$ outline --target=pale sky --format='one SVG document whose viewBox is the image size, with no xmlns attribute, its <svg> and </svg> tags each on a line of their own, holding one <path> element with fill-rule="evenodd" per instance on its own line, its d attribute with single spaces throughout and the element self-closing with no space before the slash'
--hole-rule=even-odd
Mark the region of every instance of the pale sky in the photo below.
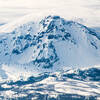
<svg viewBox="0 0 100 100">
<path fill-rule="evenodd" d="M 96 24 L 96 26 L 100 26 L 100 0 L 0 0 L 0 23 L 6 23 L 11 21 L 16 20 L 16 19 L 28 14 L 33 13 L 35 15 L 37 13 L 42 13 L 47 12 L 56 14 L 64 16 L 69 19 L 71 18 L 72 19 L 76 19 L 74 20 L 80 19 L 80 21 L 82 21 L 91 26 L 94 24 Z"/>
</svg>

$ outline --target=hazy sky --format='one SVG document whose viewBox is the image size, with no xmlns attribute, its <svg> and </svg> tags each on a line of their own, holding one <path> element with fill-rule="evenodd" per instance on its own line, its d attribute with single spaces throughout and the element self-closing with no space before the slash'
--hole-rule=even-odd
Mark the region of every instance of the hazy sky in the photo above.
<svg viewBox="0 0 100 100">
<path fill-rule="evenodd" d="M 96 24 L 96 26 L 99 26 L 100 24 L 100 0 L 0 0 L 0 23 L 12 21 L 17 19 L 15 18 L 19 18 L 25 15 L 32 13 L 35 15 L 37 13 L 42 13 L 46 12 L 53 13 L 60 15 L 66 16 L 66 20 L 67 18 L 70 19 L 68 18 L 78 19 L 79 17 L 80 21 L 82 21 L 81 19 L 85 20 L 87 24 L 91 25 L 92 24 Z"/>
</svg>

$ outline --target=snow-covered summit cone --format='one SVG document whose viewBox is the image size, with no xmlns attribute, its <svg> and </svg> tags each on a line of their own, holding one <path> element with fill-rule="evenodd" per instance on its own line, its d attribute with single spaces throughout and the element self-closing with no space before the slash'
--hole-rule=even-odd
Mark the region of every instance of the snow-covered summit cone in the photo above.
<svg viewBox="0 0 100 100">
<path fill-rule="evenodd" d="M 100 60 L 100 38 L 96 33 L 92 31 L 88 28 L 87 27 L 76 22 L 71 21 L 67 21 L 59 16 L 49 16 L 36 23 L 34 23 L 34 21 L 29 22 L 24 24 L 24 23 L 13 30 L 12 31 L 11 33 L 3 34 L 0 35 L 0 62 L 3 63 L 10 63 L 21 64 L 26 65 L 24 64 L 31 65 L 32 65 L 36 67 L 42 67 L 47 68 L 54 67 L 73 66 L 87 66 L 92 65 L 99 64 Z"/>
</svg>

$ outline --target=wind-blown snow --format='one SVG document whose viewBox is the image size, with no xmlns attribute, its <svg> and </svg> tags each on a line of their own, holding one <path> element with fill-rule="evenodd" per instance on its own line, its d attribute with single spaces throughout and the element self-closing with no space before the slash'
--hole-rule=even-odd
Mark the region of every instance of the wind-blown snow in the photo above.
<svg viewBox="0 0 100 100">
<path fill-rule="evenodd" d="M 51 13 L 59 15 L 70 20 L 76 20 L 81 23 L 87 26 L 99 27 L 100 25 L 100 17 L 99 19 L 100 13 L 100 1 L 98 0 L 38 0 L 40 1 L 34 0 L 27 0 L 29 1 L 25 0 L 0 0 L 0 23 L 6 23 L 16 20 L 21 17 L 28 14 L 33 13 L 35 17 L 36 14 L 40 14 L 44 15 L 51 14 Z"/>
</svg>

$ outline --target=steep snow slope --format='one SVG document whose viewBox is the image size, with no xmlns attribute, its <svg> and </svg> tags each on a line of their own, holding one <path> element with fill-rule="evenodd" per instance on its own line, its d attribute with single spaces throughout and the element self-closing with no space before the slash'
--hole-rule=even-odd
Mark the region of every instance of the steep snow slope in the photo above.
<svg viewBox="0 0 100 100">
<path fill-rule="evenodd" d="M 66 66 L 84 66 L 95 65 L 99 64 L 100 60 L 100 38 L 97 33 L 94 32 L 90 29 L 85 26 L 73 21 L 68 21 L 58 16 L 48 16 L 38 21 L 30 21 L 26 23 L 21 24 L 14 28 L 12 28 L 14 25 L 11 26 L 12 30 L 9 31 L 4 34 L 0 33 L 0 63 L 7 64 L 15 64 L 28 65 L 38 67 L 47 68 L 56 67 L 58 68 Z"/>
</svg>

